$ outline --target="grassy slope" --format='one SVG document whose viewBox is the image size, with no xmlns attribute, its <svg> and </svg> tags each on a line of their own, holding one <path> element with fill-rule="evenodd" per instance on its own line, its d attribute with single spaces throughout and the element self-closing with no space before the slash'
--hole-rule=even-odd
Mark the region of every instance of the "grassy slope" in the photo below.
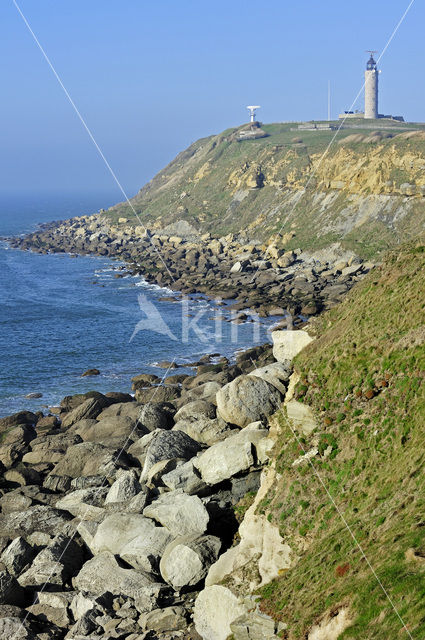
<svg viewBox="0 0 425 640">
<path fill-rule="evenodd" d="M 146 225 L 164 226 L 174 221 L 185 219 L 204 231 L 219 235 L 251 228 L 253 236 L 265 239 L 283 227 L 283 233 L 295 231 L 296 235 L 287 247 L 320 248 L 340 239 L 343 234 L 334 224 L 354 194 L 367 195 L 396 192 L 404 182 L 424 183 L 425 143 L 423 137 L 407 139 L 397 136 L 397 129 L 391 133 L 397 137 L 370 140 L 371 130 L 342 130 L 323 160 L 322 156 L 336 133 L 332 131 L 293 131 L 294 123 L 263 125 L 270 137 L 239 142 L 235 139 L 238 129 L 230 129 L 219 135 L 199 140 L 178 156 L 133 198 L 132 203 Z M 367 257 L 398 242 L 400 237 L 407 239 L 424 228 L 424 203 L 421 197 L 409 200 L 414 211 L 404 218 L 397 216 L 394 224 L 385 219 L 386 214 L 394 219 L 394 211 L 385 212 L 371 224 L 363 224 L 347 235 L 343 243 Z M 346 186 L 323 212 L 316 199 L 317 192 L 326 193 L 332 180 L 342 180 Z M 124 216 L 138 224 L 125 202 L 112 208 L 107 214 L 114 220 Z M 263 188 L 252 188 L 255 172 L 262 172 L 264 180 Z M 308 188 L 294 208 L 293 199 L 307 184 Z M 393 207 L 400 207 L 403 198 L 393 198 Z M 367 141 L 352 141 L 353 134 L 365 137 Z M 242 192 L 245 197 L 240 203 L 235 195 Z"/>
<path fill-rule="evenodd" d="M 302 376 L 297 388 L 298 397 L 313 408 L 319 424 L 317 433 L 298 443 L 281 415 L 282 435 L 277 450 L 277 467 L 283 478 L 260 507 L 270 520 L 278 524 L 282 535 L 299 555 L 299 562 L 287 573 L 261 590 L 263 609 L 289 624 L 288 639 L 301 640 L 314 621 L 327 610 L 335 611 L 343 604 L 349 605 L 354 623 L 340 637 L 346 639 L 388 639 L 408 636 L 364 558 L 350 535 L 313 469 L 308 463 L 292 468 L 292 462 L 311 447 L 313 438 L 319 439 L 319 455 L 313 460 L 316 469 L 414 638 L 425 638 L 425 506 L 424 483 L 425 442 L 425 247 L 415 244 L 390 254 L 382 268 L 374 271 L 350 293 L 340 306 L 317 319 L 318 338 L 297 358 L 296 366 Z"/>
</svg>

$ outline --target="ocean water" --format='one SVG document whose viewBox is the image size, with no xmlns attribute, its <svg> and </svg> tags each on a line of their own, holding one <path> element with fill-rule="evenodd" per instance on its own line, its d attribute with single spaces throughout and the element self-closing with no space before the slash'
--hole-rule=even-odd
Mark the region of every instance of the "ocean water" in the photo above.
<svg viewBox="0 0 425 640">
<path fill-rule="evenodd" d="M 161 297 L 173 295 L 171 291 L 149 284 L 141 277 L 116 278 L 119 262 L 99 257 L 74 257 L 64 254 L 43 255 L 11 249 L 4 242 L 0 245 L 0 417 L 24 408 L 34 411 L 57 404 L 63 396 L 95 389 L 99 391 L 131 391 L 131 377 L 143 372 L 150 372 L 162 377 L 166 371 L 156 364 L 166 360 L 185 365 L 208 353 L 216 353 L 232 357 L 237 350 L 270 340 L 270 329 L 278 318 L 239 324 L 226 321 L 229 313 L 225 306 L 196 295 L 185 301 L 160 301 Z M 109 193 L 80 196 L 17 196 L 13 195 L 0 196 L 0 235 L 20 234 L 33 230 L 39 222 L 62 219 L 92 212 L 111 204 L 118 199 Z M 96 367 L 102 374 L 95 377 L 80 377 L 85 369 Z M 29 393 L 41 393 L 43 398 L 35 399 L 24 398 Z M 168 371 L 170 375 L 191 370 L 180 368 Z"/>
</svg>

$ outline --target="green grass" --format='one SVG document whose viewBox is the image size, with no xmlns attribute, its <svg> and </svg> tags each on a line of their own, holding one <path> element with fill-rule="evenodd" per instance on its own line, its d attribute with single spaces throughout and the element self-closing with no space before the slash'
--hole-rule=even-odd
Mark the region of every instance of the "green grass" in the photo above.
<svg viewBox="0 0 425 640">
<path fill-rule="evenodd" d="M 276 467 L 282 479 L 259 508 L 279 527 L 282 536 L 300 558 L 293 569 L 260 590 L 263 610 L 288 624 L 287 639 L 300 640 L 325 611 L 337 611 L 342 604 L 349 607 L 352 624 L 340 637 L 347 640 L 399 638 L 408 636 L 370 567 L 369 562 L 414 638 L 425 638 L 425 496 L 423 490 L 425 454 L 425 301 L 425 258 L 423 244 L 415 243 L 391 253 L 381 268 L 372 273 L 350 293 L 341 305 L 316 320 L 317 339 L 295 359 L 301 377 L 301 398 L 316 414 L 318 429 L 308 438 L 295 440 L 283 414 L 278 416 L 281 428 L 280 439 L 276 449 Z M 314 458 L 314 468 L 307 463 L 293 467 L 292 462 L 312 447 L 314 442 L 320 453 Z M 343 517 L 354 535 L 344 525 Z"/>
</svg>

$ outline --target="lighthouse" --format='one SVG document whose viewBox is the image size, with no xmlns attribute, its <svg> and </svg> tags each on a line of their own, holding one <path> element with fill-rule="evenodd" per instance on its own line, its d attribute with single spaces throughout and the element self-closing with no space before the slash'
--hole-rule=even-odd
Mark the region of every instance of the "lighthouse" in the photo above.
<svg viewBox="0 0 425 640">
<path fill-rule="evenodd" d="M 374 58 L 374 54 L 377 51 L 370 51 L 370 57 L 367 63 L 365 74 L 365 100 L 364 119 L 378 119 L 378 73 L 377 64 Z"/>
</svg>

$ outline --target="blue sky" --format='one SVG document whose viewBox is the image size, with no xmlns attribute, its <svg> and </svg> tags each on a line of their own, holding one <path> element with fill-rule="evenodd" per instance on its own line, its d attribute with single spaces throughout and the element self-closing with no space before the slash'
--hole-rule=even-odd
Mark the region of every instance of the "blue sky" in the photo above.
<svg viewBox="0 0 425 640">
<path fill-rule="evenodd" d="M 262 104 L 259 116 L 265 122 L 327 118 L 327 80 L 332 84 L 332 117 L 350 106 L 362 83 L 368 48 L 382 50 L 408 4 L 408 0 L 339 2 L 335 1 L 235 0 L 155 0 L 17 0 L 20 6 L 126 191 L 131 195 L 192 141 L 246 121 L 246 104 Z M 1 140 L 0 149 L 0 191 L 112 192 L 115 188 L 113 181 L 11 1 L 2 0 L 0 7 Z M 422 81 L 425 58 L 424 40 L 425 3 L 416 0 L 380 64 L 380 111 L 403 115 L 411 121 L 424 121 L 425 86 Z"/>
</svg>

